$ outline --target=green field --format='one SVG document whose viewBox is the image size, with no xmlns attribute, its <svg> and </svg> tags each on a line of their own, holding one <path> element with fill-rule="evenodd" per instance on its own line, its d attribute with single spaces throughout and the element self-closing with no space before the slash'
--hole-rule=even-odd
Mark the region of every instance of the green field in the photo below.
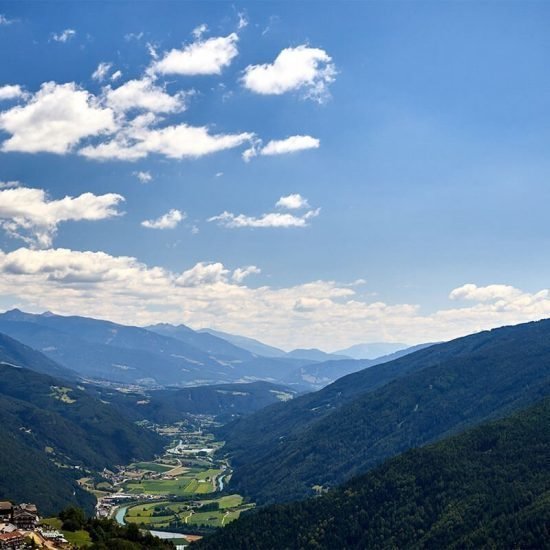
<svg viewBox="0 0 550 550">
<path fill-rule="evenodd" d="M 145 471 L 148 471 L 158 473 L 163 473 L 168 471 L 174 468 L 175 466 L 163 464 L 155 462 L 139 462 L 131 465 L 131 467 Z"/>
<path fill-rule="evenodd" d="M 134 480 L 126 482 L 123 489 L 128 493 L 137 495 L 145 493 L 155 495 L 166 495 L 185 496 L 195 494 L 207 494 L 215 491 L 215 487 L 213 481 L 222 471 L 221 469 L 212 469 L 204 470 L 193 468 L 172 479 L 154 479 Z"/>
<path fill-rule="evenodd" d="M 137 505 L 129 508 L 124 519 L 129 523 L 135 523 L 143 526 L 170 527 L 171 522 L 177 521 L 179 525 L 192 525 L 196 526 L 205 525 L 212 527 L 220 527 L 238 518 L 241 512 L 250 508 L 250 505 L 243 505 L 243 498 L 239 495 L 231 495 L 214 499 L 210 499 L 201 501 L 202 506 L 218 502 L 219 510 L 201 511 L 201 507 L 195 503 L 175 502 L 164 501 Z"/>
<path fill-rule="evenodd" d="M 73 532 L 69 531 L 61 531 L 62 522 L 59 518 L 55 517 L 50 518 L 44 518 L 41 520 L 41 524 L 46 525 L 51 529 L 60 531 L 67 540 L 70 543 L 79 548 L 84 548 L 92 544 L 90 536 L 88 532 L 83 530 Z"/>
</svg>

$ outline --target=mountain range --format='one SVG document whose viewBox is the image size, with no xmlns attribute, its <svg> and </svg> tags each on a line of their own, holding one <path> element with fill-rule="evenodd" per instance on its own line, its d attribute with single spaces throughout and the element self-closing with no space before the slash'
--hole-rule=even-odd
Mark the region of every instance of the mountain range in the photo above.
<svg viewBox="0 0 550 550">
<path fill-rule="evenodd" d="M 266 381 L 287 386 L 292 384 L 298 392 L 317 389 L 343 375 L 370 365 L 316 350 L 296 350 L 276 356 L 262 356 L 208 332 L 197 332 L 183 325 L 159 324 L 145 328 L 122 325 L 107 321 L 75 316 L 62 316 L 51 313 L 31 314 L 16 309 L 0 314 L 0 332 L 40 351 L 60 366 L 75 372 L 82 378 L 94 381 L 105 381 L 146 387 L 185 386 Z M 332 364 L 320 375 L 311 374 L 308 369 L 328 361 Z M 51 374 L 70 377 L 69 372 Z M 264 345 L 258 342 L 256 347 Z"/>
</svg>

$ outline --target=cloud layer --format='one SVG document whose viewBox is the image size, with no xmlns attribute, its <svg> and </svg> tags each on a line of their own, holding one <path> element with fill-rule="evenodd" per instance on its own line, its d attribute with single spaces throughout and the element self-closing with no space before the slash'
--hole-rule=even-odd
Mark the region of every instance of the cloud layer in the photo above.
<svg viewBox="0 0 550 550">
<path fill-rule="evenodd" d="M 263 286 L 254 288 L 243 284 L 245 276 L 260 272 L 254 265 L 231 270 L 219 262 L 201 262 L 179 273 L 175 273 L 159 267 L 150 267 L 132 257 L 114 256 L 101 252 L 82 252 L 64 249 L 36 250 L 21 248 L 12 252 L 0 252 L 0 292 L 5 295 L 15 295 L 15 305 L 37 311 L 50 310 L 65 314 L 79 314 L 111 319 L 119 322 L 145 325 L 161 321 L 191 324 L 194 328 L 211 327 L 258 338 L 289 348 L 304 346 L 338 349 L 362 341 L 384 341 L 425 342 L 452 338 L 476 331 L 550 316 L 550 300 L 547 289 L 532 294 L 516 288 L 507 298 L 497 297 L 485 300 L 489 287 L 475 287 L 484 300 L 423 315 L 416 304 L 392 304 L 369 300 L 363 293 L 360 286 L 320 280 L 282 288 Z M 455 297 L 462 296 L 464 287 L 450 292 Z"/>
</svg>

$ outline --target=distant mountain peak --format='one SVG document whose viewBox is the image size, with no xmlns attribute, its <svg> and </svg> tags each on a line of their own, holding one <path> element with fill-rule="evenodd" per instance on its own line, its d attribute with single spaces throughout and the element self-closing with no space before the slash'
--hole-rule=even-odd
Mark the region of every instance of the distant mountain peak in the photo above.
<svg viewBox="0 0 550 550">
<path fill-rule="evenodd" d="M 13 308 L 13 309 L 5 311 L 2 315 L 1 313 L 0 316 L 6 319 L 14 321 L 29 321 L 33 319 L 36 315 L 29 313 L 25 312 L 17 308 Z"/>
</svg>

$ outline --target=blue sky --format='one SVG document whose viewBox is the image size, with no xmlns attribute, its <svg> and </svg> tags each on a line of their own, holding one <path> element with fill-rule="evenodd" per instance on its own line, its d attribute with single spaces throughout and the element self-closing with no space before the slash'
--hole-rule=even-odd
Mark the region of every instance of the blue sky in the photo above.
<svg viewBox="0 0 550 550">
<path fill-rule="evenodd" d="M 549 195 L 550 7 L 545 2 L 241 2 L 156 2 L 0 2 L 0 158 L 0 249 L 0 306 L 84 314 L 141 324 L 164 320 L 243 333 L 279 345 L 334 349 L 362 341 L 402 341 L 411 343 L 448 338 L 484 328 L 548 316 L 549 233 L 547 227 Z M 105 74 L 92 77 L 101 62 Z"/>
</svg>

